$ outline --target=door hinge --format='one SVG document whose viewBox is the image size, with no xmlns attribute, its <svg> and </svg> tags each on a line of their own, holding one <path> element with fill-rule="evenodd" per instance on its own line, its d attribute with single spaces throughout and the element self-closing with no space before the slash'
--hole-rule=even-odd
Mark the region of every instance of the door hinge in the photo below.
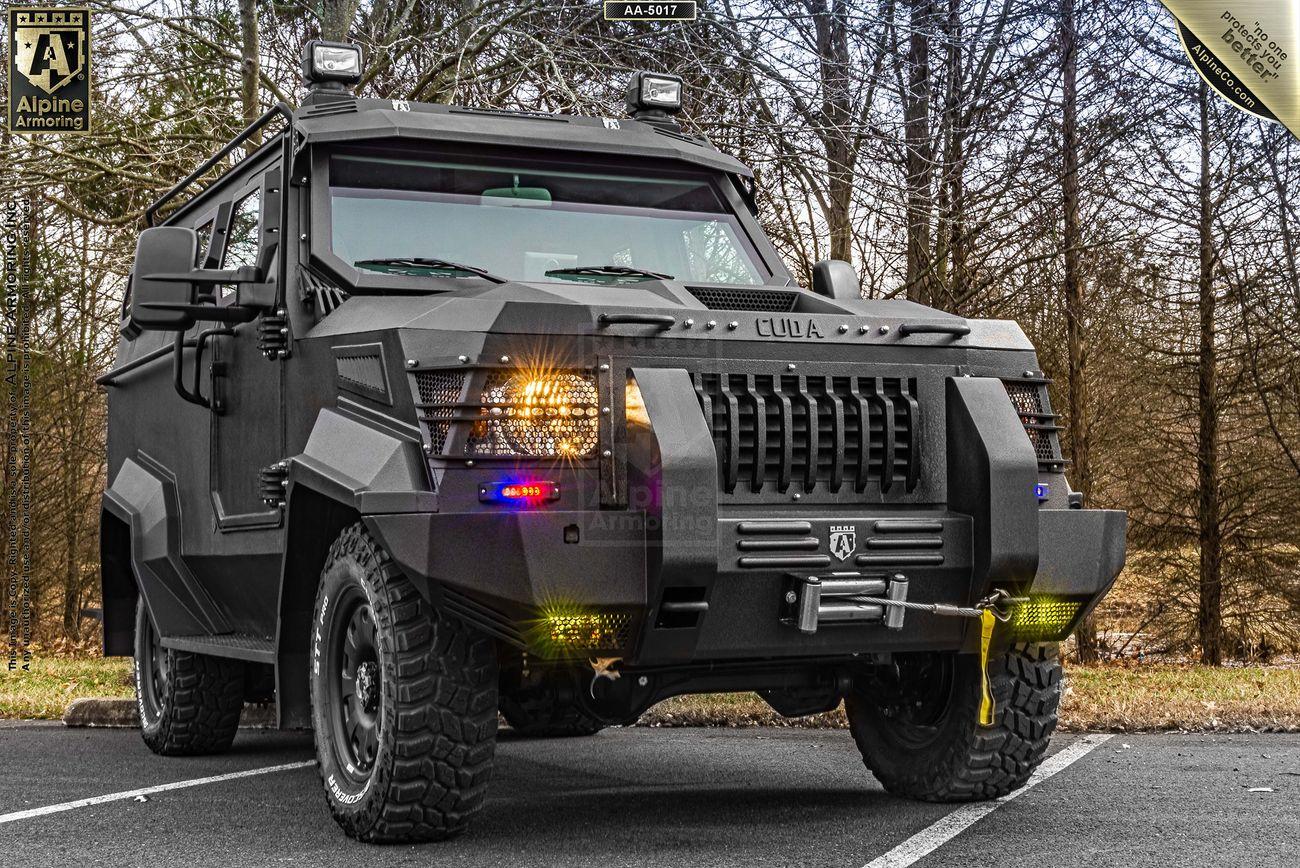
<svg viewBox="0 0 1300 868">
<path fill-rule="evenodd" d="M 285 504 L 285 491 L 289 466 L 287 461 L 279 461 L 259 471 L 261 499 L 269 507 L 276 507 Z"/>
<path fill-rule="evenodd" d="M 274 313 L 264 314 L 258 323 L 258 350 L 269 360 L 282 360 L 288 358 L 290 354 L 289 345 L 289 323 L 286 310 L 282 308 L 277 308 Z"/>
</svg>

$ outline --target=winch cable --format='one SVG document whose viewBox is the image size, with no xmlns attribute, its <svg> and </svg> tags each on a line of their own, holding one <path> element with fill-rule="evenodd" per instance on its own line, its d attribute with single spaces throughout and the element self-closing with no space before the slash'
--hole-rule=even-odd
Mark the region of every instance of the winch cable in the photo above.
<svg viewBox="0 0 1300 868">
<path fill-rule="evenodd" d="M 856 601 L 926 612 L 942 616 L 957 617 L 967 617 L 981 619 L 988 613 L 998 622 L 1007 622 L 1012 616 L 1014 606 L 1027 602 L 1028 598 L 1011 596 L 1006 590 L 998 589 L 976 603 L 974 607 L 964 607 L 942 603 L 921 603 L 868 596 L 850 598 Z"/>
</svg>

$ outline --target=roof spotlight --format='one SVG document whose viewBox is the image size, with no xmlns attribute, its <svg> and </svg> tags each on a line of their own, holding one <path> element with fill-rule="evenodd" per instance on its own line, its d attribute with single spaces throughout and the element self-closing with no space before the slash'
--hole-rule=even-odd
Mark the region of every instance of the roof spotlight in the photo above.
<svg viewBox="0 0 1300 868">
<path fill-rule="evenodd" d="M 664 119 L 681 111 L 682 103 L 683 82 L 681 78 L 672 75 L 639 71 L 633 74 L 629 82 L 626 100 L 627 107 L 634 119 Z"/>
<path fill-rule="evenodd" d="M 302 71 L 305 80 L 315 87 L 324 86 L 334 88 L 358 83 L 362 75 L 362 56 L 360 47 L 356 45 L 318 40 L 311 40 L 304 46 Z"/>
</svg>

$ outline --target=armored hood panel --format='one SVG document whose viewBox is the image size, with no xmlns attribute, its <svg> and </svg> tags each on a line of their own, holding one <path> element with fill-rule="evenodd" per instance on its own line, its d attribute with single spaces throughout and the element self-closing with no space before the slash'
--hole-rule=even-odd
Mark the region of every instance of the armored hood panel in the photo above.
<svg viewBox="0 0 1300 868">
<path fill-rule="evenodd" d="M 310 143 L 402 138 L 593 153 L 680 161 L 747 177 L 753 176 L 749 167 L 684 134 L 673 133 L 642 122 L 570 115 L 493 111 L 441 105 L 384 100 L 360 99 L 304 107 L 297 115 L 297 126 Z"/>
<path fill-rule="evenodd" d="M 777 314 L 772 312 L 709 310 L 682 285 L 666 281 L 619 287 L 512 282 L 501 285 L 420 296 L 354 296 L 309 332 L 310 338 L 394 329 L 411 329 L 501 334 L 605 335 L 610 336 L 675 338 L 693 340 L 771 340 L 859 346 L 891 346 L 920 349 L 932 347 L 1032 351 L 1032 345 L 1016 322 L 999 320 L 968 320 L 903 300 L 867 301 L 843 306 L 843 311 Z M 667 331 L 639 325 L 600 326 L 600 314 L 630 312 L 674 315 L 678 322 Z M 955 339 L 943 334 L 899 335 L 902 323 L 955 323 L 968 324 L 971 333 Z"/>
</svg>

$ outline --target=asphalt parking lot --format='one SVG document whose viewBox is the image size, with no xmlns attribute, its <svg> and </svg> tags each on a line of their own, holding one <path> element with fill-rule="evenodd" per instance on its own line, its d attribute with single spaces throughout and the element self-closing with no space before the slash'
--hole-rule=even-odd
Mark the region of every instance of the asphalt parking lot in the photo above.
<svg viewBox="0 0 1300 868">
<path fill-rule="evenodd" d="M 243 730 L 230 754 L 213 758 L 165 759 L 150 754 L 134 730 L 66 729 L 60 725 L 0 721 L 0 850 L 7 865 L 351 866 L 356 864 L 466 866 L 873 866 L 1289 866 L 1300 864 L 1300 735 L 1169 735 L 1057 736 L 1045 769 L 1054 772 L 1011 800 L 977 808 L 911 803 L 888 796 L 862 767 L 847 732 L 792 729 L 613 729 L 588 739 L 523 741 L 502 734 L 492 795 L 472 831 L 452 842 L 414 847 L 367 847 L 345 838 L 327 815 L 308 734 Z M 286 765 L 281 770 L 160 790 L 163 785 Z M 141 788 L 143 796 L 94 800 Z"/>
</svg>

